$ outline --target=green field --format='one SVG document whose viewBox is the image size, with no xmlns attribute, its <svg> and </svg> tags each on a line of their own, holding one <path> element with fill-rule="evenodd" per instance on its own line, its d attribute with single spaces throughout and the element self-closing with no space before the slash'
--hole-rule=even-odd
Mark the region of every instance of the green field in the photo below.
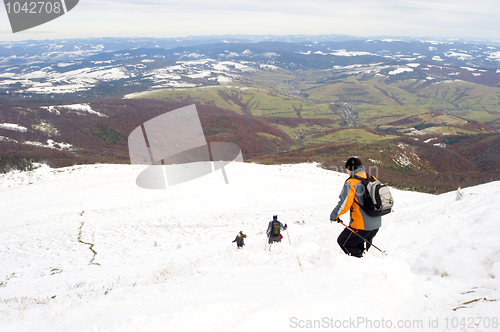
<svg viewBox="0 0 500 332">
<path fill-rule="evenodd" d="M 356 142 L 365 144 L 370 143 L 384 139 L 393 138 L 395 137 L 393 136 L 377 135 L 366 131 L 362 129 L 345 129 L 337 132 L 320 137 L 311 141 L 311 143 L 319 144 L 322 143 L 336 143 L 334 142 L 343 143 L 349 143 Z"/>
<path fill-rule="evenodd" d="M 325 124 L 313 126 L 309 123 L 303 122 L 294 125 L 272 124 L 295 140 L 297 147 L 315 144 L 353 142 L 368 143 L 386 138 L 383 132 L 377 135 L 355 127 L 360 124 L 371 128 L 394 129 L 394 134 L 406 132 L 416 125 L 424 128 L 435 127 L 425 131 L 438 135 L 473 134 L 486 132 L 484 128 L 467 126 L 469 120 L 489 125 L 494 128 L 500 128 L 500 88 L 490 87 L 471 83 L 454 81 L 433 84 L 423 81 L 410 80 L 391 83 L 381 76 L 348 75 L 336 73 L 332 71 L 297 71 L 279 69 L 271 71 L 261 70 L 242 74 L 226 85 L 199 88 L 179 89 L 164 89 L 141 94 L 140 98 L 148 98 L 214 105 L 241 114 L 267 119 L 272 118 L 290 118 L 303 120 L 320 119 L 329 119 Z M 328 130 L 345 127 L 345 130 L 322 136 L 316 135 L 323 130 Z"/>
<path fill-rule="evenodd" d="M 250 87 L 245 87 L 238 84 L 230 84 L 232 85 L 211 87 L 186 89 L 164 89 L 141 94 L 140 98 L 150 98 L 162 100 L 171 100 L 204 104 L 208 104 L 233 111 L 238 114 L 248 114 L 257 117 L 326 118 L 341 121 L 340 117 L 334 114 L 330 109 L 328 104 L 317 103 L 286 96 L 269 89 Z"/>
</svg>

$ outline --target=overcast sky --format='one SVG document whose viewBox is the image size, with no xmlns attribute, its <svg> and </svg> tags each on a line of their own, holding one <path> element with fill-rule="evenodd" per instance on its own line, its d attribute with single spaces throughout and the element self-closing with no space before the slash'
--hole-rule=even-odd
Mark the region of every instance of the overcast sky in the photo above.
<svg viewBox="0 0 500 332">
<path fill-rule="evenodd" d="M 64 16 L 42 25 L 23 32 L 12 34 L 5 7 L 0 5 L 0 40 L 48 39 L 94 37 L 180 37 L 202 35 L 245 34 L 261 35 L 265 34 L 284 35 L 307 34 L 344 34 L 356 36 L 406 36 L 419 37 L 484 38 L 500 40 L 500 0 L 307 0 L 175 0 L 80 0 L 79 4 Z"/>
</svg>

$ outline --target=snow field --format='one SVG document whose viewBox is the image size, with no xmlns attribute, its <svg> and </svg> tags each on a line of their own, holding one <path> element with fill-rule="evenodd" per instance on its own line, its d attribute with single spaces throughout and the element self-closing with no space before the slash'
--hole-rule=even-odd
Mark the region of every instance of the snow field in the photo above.
<svg viewBox="0 0 500 332">
<path fill-rule="evenodd" d="M 373 244 L 388 252 L 385 257 L 374 248 L 362 259 L 345 256 L 335 241 L 344 226 L 329 223 L 329 215 L 336 203 L 346 175 L 320 169 L 314 164 L 272 166 L 232 163 L 226 167 L 229 185 L 225 185 L 221 171 L 160 191 L 140 189 L 134 183 L 142 167 L 122 165 L 87 165 L 54 170 L 44 166 L 32 172 L 14 172 L 0 176 L 0 331 L 294 331 L 325 318 L 341 321 L 364 319 L 392 321 L 392 327 L 385 331 L 402 331 L 396 327 L 398 320 L 416 322 L 417 330 L 427 330 L 430 319 L 439 319 L 438 331 L 455 330 L 445 325 L 445 317 L 499 317 L 498 277 L 500 273 L 499 225 L 495 213 L 500 209 L 488 200 L 500 195 L 500 182 L 462 189 L 462 199 L 457 201 L 455 192 L 437 196 L 392 190 L 396 202 L 395 211 L 383 219 L 383 225 Z M 265 231 L 273 213 L 290 226 L 281 243 L 266 251 Z M 247 236 L 244 249 L 238 250 L 232 241 L 241 229 Z M 371 326 L 349 324 L 344 330 L 381 330 Z M 92 243 L 96 256 L 89 248 Z"/>
</svg>

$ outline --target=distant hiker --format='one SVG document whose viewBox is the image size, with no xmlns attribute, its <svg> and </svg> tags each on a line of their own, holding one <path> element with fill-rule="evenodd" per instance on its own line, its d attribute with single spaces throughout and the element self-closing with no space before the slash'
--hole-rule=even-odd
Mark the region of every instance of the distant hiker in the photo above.
<svg viewBox="0 0 500 332">
<path fill-rule="evenodd" d="M 238 249 L 242 248 L 245 244 L 244 243 L 244 238 L 246 238 L 246 235 L 242 232 L 244 231 L 240 231 L 234 240 L 232 241 L 233 243 L 236 242 L 237 246 Z"/>
<path fill-rule="evenodd" d="M 278 215 L 274 215 L 273 217 L 273 221 L 269 222 L 268 228 L 266 232 L 266 233 L 268 237 L 268 243 L 271 244 L 274 242 L 280 242 L 283 237 L 281 234 L 281 230 L 286 230 L 287 228 L 287 224 L 283 225 L 282 223 L 278 221 L 277 216 Z"/>
<path fill-rule="evenodd" d="M 368 176 L 364 170 L 360 159 L 354 157 L 348 159 L 345 165 L 350 177 L 347 179 L 339 196 L 340 200 L 337 205 L 333 210 L 330 216 L 330 222 L 336 221 L 340 222 L 339 216 L 350 211 L 350 220 L 349 227 L 371 243 L 381 226 L 381 216 L 372 217 L 360 208 L 363 204 L 363 194 L 365 190 L 361 180 L 353 178 L 356 176 L 366 179 Z M 366 243 L 366 250 L 364 240 L 357 236 L 349 229 L 345 228 L 338 237 L 337 241 L 342 250 L 348 255 L 358 257 L 362 257 L 364 250 L 368 251 L 370 244 Z"/>
</svg>

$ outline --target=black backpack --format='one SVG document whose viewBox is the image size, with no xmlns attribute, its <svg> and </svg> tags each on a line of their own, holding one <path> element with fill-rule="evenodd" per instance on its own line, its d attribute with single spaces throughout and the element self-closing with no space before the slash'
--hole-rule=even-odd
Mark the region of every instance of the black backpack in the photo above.
<svg viewBox="0 0 500 332">
<path fill-rule="evenodd" d="M 372 176 L 370 176 L 366 179 L 353 175 L 352 178 L 360 180 L 363 185 L 364 190 L 363 195 L 363 205 L 361 205 L 357 202 L 356 202 L 368 215 L 373 216 L 382 216 L 387 214 L 391 212 L 394 202 L 392 195 L 388 187 L 384 184 Z"/>
</svg>

